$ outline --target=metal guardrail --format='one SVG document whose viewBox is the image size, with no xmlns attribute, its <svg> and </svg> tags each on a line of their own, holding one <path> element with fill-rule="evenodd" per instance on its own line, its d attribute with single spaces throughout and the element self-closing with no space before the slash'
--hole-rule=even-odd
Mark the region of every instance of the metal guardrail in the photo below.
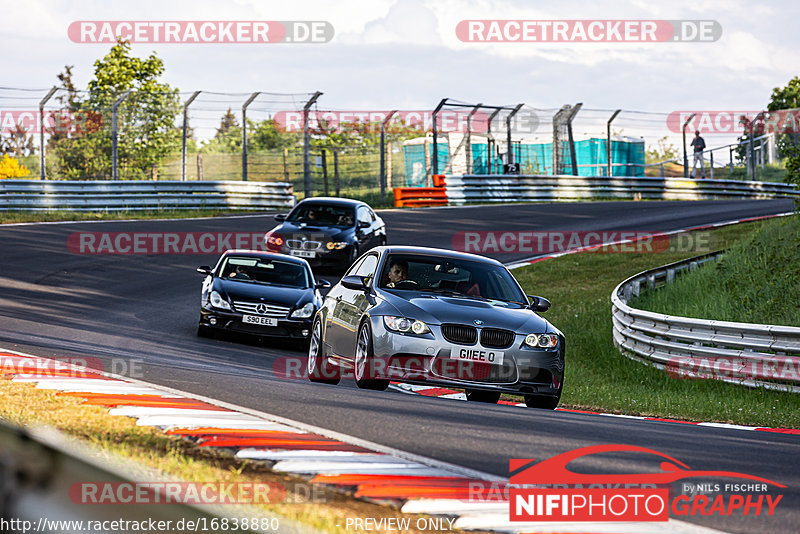
<svg viewBox="0 0 800 534">
<path fill-rule="evenodd" d="M 0 419 L 0 515 L 12 528 L 3 531 L 52 533 L 102 531 L 111 527 L 95 528 L 87 527 L 88 523 L 109 525 L 112 521 L 138 522 L 147 525 L 149 521 L 172 521 L 168 532 L 192 531 L 192 528 L 175 528 L 188 523 L 212 525 L 231 514 L 237 514 L 241 517 L 263 517 L 267 513 L 243 506 L 225 508 L 221 505 L 200 505 L 177 503 L 165 503 L 155 505 L 135 504 L 95 504 L 82 502 L 79 484 L 86 483 L 101 485 L 132 484 L 135 479 L 144 477 L 151 482 L 172 482 L 162 475 L 132 462 L 111 461 L 99 462 L 97 451 L 65 438 L 54 430 L 34 431 L 13 427 Z M 237 532 L 265 532 L 257 529 L 242 529 Z M 129 530 L 120 526 L 111 530 Z M 81 521 L 84 527 L 76 526 Z"/>
<path fill-rule="evenodd" d="M 653 289 L 672 282 L 679 273 L 696 270 L 702 264 L 719 258 L 723 252 L 716 252 L 642 272 L 620 283 L 611 294 L 614 343 L 623 354 L 666 371 L 679 378 L 710 378 L 745 385 L 800 392 L 800 328 L 796 327 L 708 320 L 667 315 L 633 308 L 627 303 L 644 289 Z"/>
<path fill-rule="evenodd" d="M 791 198 L 800 199 L 800 192 L 791 185 L 778 183 L 726 180 L 644 177 L 595 177 L 535 175 L 465 175 L 461 176 L 447 175 L 437 181 L 445 187 L 449 204 L 461 204 L 471 202 L 503 202 L 568 200 L 592 198 L 631 198 L 677 200 L 704 200 L 742 198 Z"/>
<path fill-rule="evenodd" d="M 295 204 L 292 185 L 284 182 L 251 182 L 229 181 L 204 182 L 154 181 L 68 181 L 0 180 L 0 211 L 53 211 L 57 210 L 74 211 L 123 211 L 142 210 L 217 209 L 242 210 L 248 209 L 289 208 Z"/>
</svg>

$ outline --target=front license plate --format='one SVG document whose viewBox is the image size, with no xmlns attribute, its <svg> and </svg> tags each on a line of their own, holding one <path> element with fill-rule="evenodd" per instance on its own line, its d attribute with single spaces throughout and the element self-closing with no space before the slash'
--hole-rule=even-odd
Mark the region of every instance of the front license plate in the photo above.
<svg viewBox="0 0 800 534">
<path fill-rule="evenodd" d="M 504 351 L 499 351 L 477 347 L 454 346 L 451 347 L 450 359 L 463 361 L 467 361 L 497 365 L 502 365 L 504 356 Z"/>
<path fill-rule="evenodd" d="M 249 315 L 243 315 L 243 323 L 267 326 L 278 326 L 278 320 L 274 318 L 268 317 L 257 316 Z"/>
<path fill-rule="evenodd" d="M 290 253 L 291 256 L 305 258 L 314 258 L 317 256 L 316 255 L 315 251 L 293 250 L 291 250 Z"/>
</svg>

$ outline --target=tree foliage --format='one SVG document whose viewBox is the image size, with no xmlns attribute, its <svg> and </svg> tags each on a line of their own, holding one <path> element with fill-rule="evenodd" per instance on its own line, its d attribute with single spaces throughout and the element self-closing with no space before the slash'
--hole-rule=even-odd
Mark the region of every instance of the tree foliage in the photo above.
<svg viewBox="0 0 800 534">
<path fill-rule="evenodd" d="M 30 175 L 30 170 L 21 164 L 7 153 L 5 153 L 0 161 L 0 179 L 15 178 L 21 178 Z"/>
<path fill-rule="evenodd" d="M 119 39 L 106 56 L 94 62 L 94 75 L 88 86 L 88 95 L 82 98 L 75 90 L 72 81 L 72 67 L 68 66 L 58 77 L 67 96 L 62 96 L 61 104 L 71 117 L 79 116 L 82 128 L 69 128 L 67 132 L 51 138 L 50 147 L 62 174 L 75 179 L 103 179 L 111 176 L 112 128 L 112 106 L 127 90 L 132 92 L 118 107 L 118 150 L 120 175 L 126 178 L 139 179 L 146 177 L 153 165 L 179 150 L 181 134 L 175 120 L 181 108 L 177 89 L 159 80 L 165 72 L 164 62 L 154 53 L 145 58 L 133 57 L 129 42 Z"/>
</svg>

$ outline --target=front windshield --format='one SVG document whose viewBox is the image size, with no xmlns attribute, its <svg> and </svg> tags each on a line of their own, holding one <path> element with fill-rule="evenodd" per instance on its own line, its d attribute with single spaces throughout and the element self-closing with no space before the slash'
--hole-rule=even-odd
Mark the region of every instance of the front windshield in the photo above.
<svg viewBox="0 0 800 534">
<path fill-rule="evenodd" d="M 390 254 L 385 263 L 382 272 L 380 288 L 385 289 L 420 291 L 455 296 L 478 298 L 491 301 L 513 302 L 525 305 L 527 299 L 510 273 L 502 266 L 478 261 L 407 254 Z"/>
<path fill-rule="evenodd" d="M 300 223 L 310 225 L 329 226 L 350 227 L 354 225 L 354 207 L 317 203 L 302 203 L 295 208 L 287 217 L 287 221 L 295 223 Z"/>
<path fill-rule="evenodd" d="M 220 270 L 220 277 L 224 279 L 256 284 L 284 286 L 288 287 L 305 288 L 311 287 L 311 282 L 306 267 L 294 262 L 271 259 L 235 256 L 227 256 Z"/>
</svg>

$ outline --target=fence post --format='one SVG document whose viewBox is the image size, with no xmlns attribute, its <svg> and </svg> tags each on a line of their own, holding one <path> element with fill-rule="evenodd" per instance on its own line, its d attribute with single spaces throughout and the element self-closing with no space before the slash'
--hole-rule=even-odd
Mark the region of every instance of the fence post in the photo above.
<svg viewBox="0 0 800 534">
<path fill-rule="evenodd" d="M 438 113 L 444 105 L 447 102 L 448 98 L 443 98 L 434 110 L 432 114 L 433 147 L 432 174 L 438 174 L 438 146 L 437 133 L 438 129 L 436 119 Z"/>
<path fill-rule="evenodd" d="M 131 94 L 132 90 L 127 90 L 119 97 L 115 101 L 112 105 L 112 180 L 118 180 L 118 106 Z"/>
<path fill-rule="evenodd" d="M 202 154 L 198 152 L 197 157 L 197 178 L 198 182 L 203 180 L 203 169 Z"/>
<path fill-rule="evenodd" d="M 247 123 L 246 112 L 247 108 L 260 93 L 261 92 L 253 92 L 242 106 L 242 181 L 248 181 L 248 170 L 247 137 Z"/>
<path fill-rule="evenodd" d="M 511 120 L 518 112 L 522 108 L 524 104 L 520 103 L 510 112 L 506 119 L 507 131 L 507 148 L 508 154 L 506 159 L 508 164 L 512 164 L 516 162 L 515 161 L 512 143 L 511 132 Z"/>
<path fill-rule="evenodd" d="M 566 120 L 567 124 L 569 148 L 570 148 L 570 154 L 572 162 L 572 172 L 573 176 L 578 176 L 577 160 L 573 133 L 572 122 L 574 118 L 582 107 L 582 103 L 577 103 L 571 110 Z"/>
<path fill-rule="evenodd" d="M 40 180 L 46 180 L 45 165 L 45 155 L 44 132 L 44 107 L 45 105 L 57 90 L 57 89 L 54 85 L 39 104 L 39 119 L 40 141 Z"/>
<path fill-rule="evenodd" d="M 690 121 L 694 118 L 695 114 L 693 112 L 683 124 L 682 131 L 683 148 L 684 172 L 683 171 L 684 178 L 688 178 L 689 174 L 688 167 L 688 160 L 686 140 L 686 128 Z"/>
<path fill-rule="evenodd" d="M 714 150 L 710 151 L 710 177 L 713 181 L 714 178 Z"/>
<path fill-rule="evenodd" d="M 323 176 L 324 190 L 325 196 L 329 196 L 329 189 L 327 169 L 326 150 L 322 148 L 321 153 L 321 159 Z"/>
<path fill-rule="evenodd" d="M 304 197 L 307 198 L 311 196 L 310 157 L 309 151 L 310 149 L 310 137 L 308 123 L 309 112 L 311 107 L 323 93 L 318 91 L 312 95 L 305 105 L 303 111 L 303 165 L 304 187 Z"/>
<path fill-rule="evenodd" d="M 613 171 L 613 163 L 612 159 L 613 155 L 612 149 L 611 126 L 612 122 L 618 115 L 621 111 L 621 109 L 617 109 L 612 115 L 607 122 L 607 168 L 606 174 L 608 178 L 612 177 Z M 661 177 L 665 176 L 664 175 L 663 170 L 663 162 L 661 165 Z"/>
<path fill-rule="evenodd" d="M 181 174 L 181 181 L 186 181 L 186 170 L 187 165 L 186 161 L 187 155 L 187 143 L 188 121 L 188 107 L 199 95 L 202 91 L 195 91 L 187 100 L 184 104 L 183 115 L 182 140 Z"/>
<path fill-rule="evenodd" d="M 385 134 L 386 126 L 393 116 L 398 110 L 392 110 L 382 122 L 380 126 L 380 171 L 379 175 L 381 198 L 381 202 L 385 204 L 386 190 L 386 168 L 385 153 L 386 149 Z"/>
<path fill-rule="evenodd" d="M 335 193 L 338 198 L 340 195 L 340 187 L 339 172 L 338 155 L 338 151 L 334 149 L 333 151 L 334 161 L 334 177 Z"/>
<path fill-rule="evenodd" d="M 391 141 L 387 143 L 387 188 L 392 191 L 392 145 Z"/>
<path fill-rule="evenodd" d="M 158 179 L 158 166 L 156 162 L 154 162 L 152 168 L 152 179 L 153 181 L 157 181 Z"/>
<path fill-rule="evenodd" d="M 431 172 L 431 158 L 429 148 L 429 142 L 426 136 L 423 144 L 424 148 L 424 155 L 425 175 L 426 187 L 429 187 L 430 183 L 430 179 L 429 179 Z"/>
<path fill-rule="evenodd" d="M 733 146 L 729 146 L 729 159 L 730 157 L 729 163 L 729 167 L 730 177 L 732 180 L 733 176 L 734 167 L 733 162 Z"/>
<path fill-rule="evenodd" d="M 488 119 L 487 128 L 487 174 L 493 174 L 494 156 L 494 138 L 492 134 L 492 123 L 494 119 L 501 110 L 500 108 L 497 108 L 490 116 Z"/>
<path fill-rule="evenodd" d="M 283 152 L 283 158 L 284 178 L 286 182 L 290 182 L 290 174 L 288 162 L 288 147 L 284 147 Z"/>
</svg>

